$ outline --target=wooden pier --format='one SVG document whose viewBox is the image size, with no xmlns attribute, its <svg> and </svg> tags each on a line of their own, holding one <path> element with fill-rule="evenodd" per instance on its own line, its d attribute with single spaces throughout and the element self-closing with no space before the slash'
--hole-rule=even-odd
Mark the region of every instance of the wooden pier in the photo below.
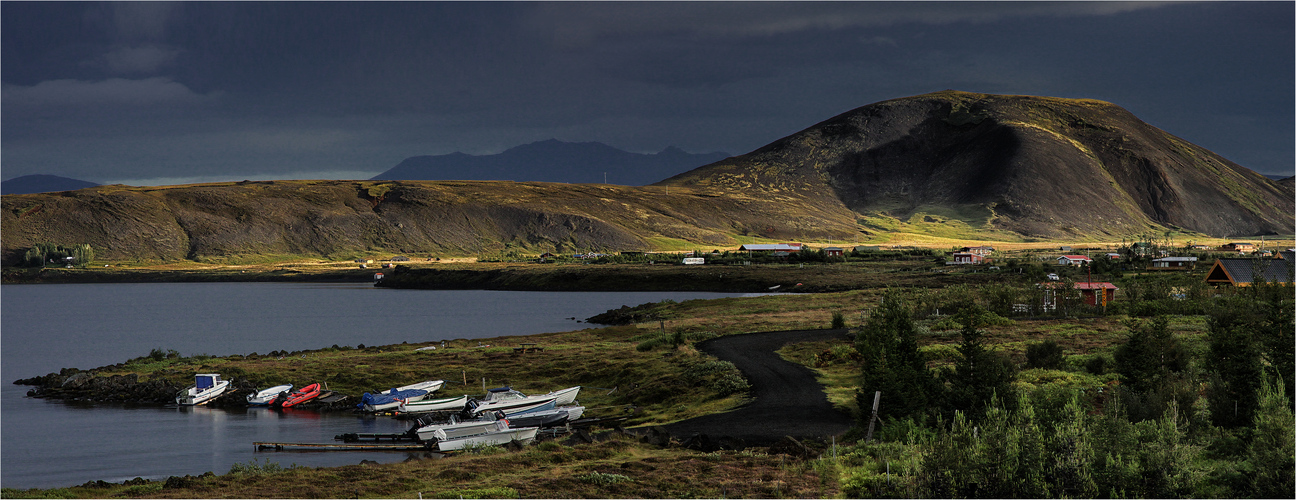
<svg viewBox="0 0 1296 500">
<path fill-rule="evenodd" d="M 257 451 L 268 450 L 280 451 L 293 450 L 340 451 L 432 451 L 427 443 L 312 443 L 256 442 L 253 442 L 254 447 Z"/>
</svg>

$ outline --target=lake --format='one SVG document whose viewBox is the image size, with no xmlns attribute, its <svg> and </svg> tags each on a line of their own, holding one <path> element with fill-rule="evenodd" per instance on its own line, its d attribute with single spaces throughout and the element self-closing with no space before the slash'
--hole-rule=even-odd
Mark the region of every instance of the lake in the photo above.
<svg viewBox="0 0 1296 500">
<path fill-rule="evenodd" d="M 5 488 L 64 487 L 95 480 L 118 482 L 136 477 L 155 479 L 212 472 L 224 475 L 234 463 L 271 460 L 285 466 L 339 466 L 370 460 L 389 463 L 423 455 L 406 452 L 369 452 L 257 453 L 252 441 L 331 442 L 334 435 L 349 432 L 402 432 L 409 424 L 389 418 L 285 410 L 190 408 L 67 403 L 24 397 L 30 387 L 12 385 L 13 380 L 56 372 L 65 367 L 89 369 L 148 354 L 151 349 L 175 350 L 184 355 L 207 354 L 216 356 L 314 349 L 338 345 L 377 345 L 480 338 L 576 330 L 593 326 L 575 321 L 621 306 L 651 302 L 756 295 L 700 292 L 547 292 L 396 290 L 362 284 L 280 283 L 150 283 L 112 284 L 3 285 L 0 290 L 0 483 Z"/>
</svg>

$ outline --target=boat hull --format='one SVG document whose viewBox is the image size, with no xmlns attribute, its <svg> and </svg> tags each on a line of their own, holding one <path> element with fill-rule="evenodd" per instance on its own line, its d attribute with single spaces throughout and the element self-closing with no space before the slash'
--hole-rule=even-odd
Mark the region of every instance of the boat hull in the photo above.
<svg viewBox="0 0 1296 500">
<path fill-rule="evenodd" d="M 475 446 L 481 446 L 500 445 L 515 441 L 524 444 L 534 441 L 539 429 L 535 427 L 514 428 L 475 435 L 439 440 L 436 445 L 437 449 L 441 451 L 453 451 Z"/>
<path fill-rule="evenodd" d="M 247 396 L 247 403 L 251 406 L 268 406 L 282 393 L 291 391 L 293 384 L 285 384 L 266 389 Z"/>
<path fill-rule="evenodd" d="M 196 386 L 191 386 L 177 396 L 176 400 L 177 404 L 184 406 L 191 406 L 202 405 L 207 403 L 224 393 L 230 383 L 229 381 L 222 381 L 212 387 L 201 391 L 198 391 Z"/>
<path fill-rule="evenodd" d="M 409 413 L 431 412 L 438 411 L 457 411 L 462 410 L 466 405 L 468 399 L 466 395 L 455 398 L 445 398 L 433 400 L 425 400 L 414 402 L 407 402 L 399 406 L 399 411 Z"/>
</svg>

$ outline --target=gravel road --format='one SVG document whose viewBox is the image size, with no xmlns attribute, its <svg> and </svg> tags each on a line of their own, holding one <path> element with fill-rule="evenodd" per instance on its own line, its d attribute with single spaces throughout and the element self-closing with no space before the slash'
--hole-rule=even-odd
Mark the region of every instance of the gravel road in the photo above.
<svg viewBox="0 0 1296 500">
<path fill-rule="evenodd" d="M 785 361 L 774 352 L 785 344 L 845 338 L 846 330 L 802 330 L 798 331 L 768 332 L 727 336 L 698 343 L 699 350 L 735 364 L 751 384 L 754 401 L 733 411 L 686 420 L 664 426 L 673 436 L 683 439 L 700 433 L 714 440 L 726 437 L 739 439 L 750 445 L 770 445 L 785 436 L 825 438 L 843 433 L 854 424 L 850 415 L 833 408 L 811 369 Z"/>
</svg>

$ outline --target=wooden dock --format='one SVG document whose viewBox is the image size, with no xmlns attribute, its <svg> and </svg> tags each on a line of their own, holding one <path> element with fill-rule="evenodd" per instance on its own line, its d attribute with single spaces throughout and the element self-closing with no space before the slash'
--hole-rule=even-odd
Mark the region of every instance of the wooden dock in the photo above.
<svg viewBox="0 0 1296 500">
<path fill-rule="evenodd" d="M 425 443 L 401 443 L 397 442 L 389 443 L 295 443 L 273 442 L 253 442 L 254 448 L 258 451 L 266 450 L 283 451 L 292 450 L 339 451 L 428 451 L 432 449 Z"/>
</svg>

